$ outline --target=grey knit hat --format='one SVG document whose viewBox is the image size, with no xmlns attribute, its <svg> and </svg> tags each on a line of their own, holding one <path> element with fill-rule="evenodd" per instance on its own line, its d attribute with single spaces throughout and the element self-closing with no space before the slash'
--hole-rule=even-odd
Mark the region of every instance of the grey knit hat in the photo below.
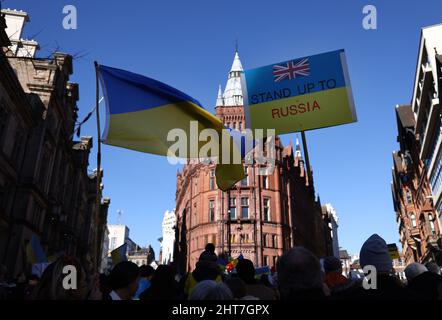
<svg viewBox="0 0 442 320">
<path fill-rule="evenodd" d="M 377 272 L 389 272 L 393 269 L 392 260 L 389 253 L 387 245 L 384 239 L 377 235 L 378 234 L 374 234 L 368 238 L 363 245 L 360 252 L 360 264 L 363 268 L 367 265 L 372 265 L 376 268 Z"/>
</svg>

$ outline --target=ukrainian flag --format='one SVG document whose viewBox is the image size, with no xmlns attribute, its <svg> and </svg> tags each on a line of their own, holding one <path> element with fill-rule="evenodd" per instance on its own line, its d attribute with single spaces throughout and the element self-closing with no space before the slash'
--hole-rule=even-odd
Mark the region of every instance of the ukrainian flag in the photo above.
<svg viewBox="0 0 442 320">
<path fill-rule="evenodd" d="M 187 137 L 191 136 L 190 121 L 198 121 L 197 135 L 204 129 L 213 129 L 217 131 L 220 137 L 224 125 L 218 118 L 203 108 L 199 102 L 184 93 L 161 82 L 138 74 L 106 66 L 99 65 L 99 75 L 104 94 L 107 109 L 106 116 L 106 126 L 101 140 L 106 144 L 153 154 L 170 156 L 169 149 L 176 141 L 167 141 L 168 133 L 174 129 L 181 129 L 186 133 Z M 220 189 L 227 190 L 245 176 L 242 165 L 222 164 L 217 167 L 216 172 L 217 184 Z M 198 152 L 207 142 L 203 141 L 198 143 Z M 188 158 L 190 158 L 190 141 L 188 141 Z"/>
<path fill-rule="evenodd" d="M 127 247 L 127 243 L 124 244 L 117 248 L 112 251 L 111 252 L 111 256 L 112 262 L 114 266 L 120 262 L 125 261 L 127 261 L 127 255 L 126 257 Z"/>
<path fill-rule="evenodd" d="M 29 242 L 26 247 L 26 251 L 27 261 L 32 264 L 39 263 L 43 263 L 48 262 L 48 259 L 41 245 L 38 237 L 34 234 L 33 234 L 30 241 Z"/>
</svg>

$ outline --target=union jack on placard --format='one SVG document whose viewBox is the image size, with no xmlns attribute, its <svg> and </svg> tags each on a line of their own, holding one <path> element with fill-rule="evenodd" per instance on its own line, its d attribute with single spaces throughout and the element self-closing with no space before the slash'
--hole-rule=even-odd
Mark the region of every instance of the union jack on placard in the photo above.
<svg viewBox="0 0 442 320">
<path fill-rule="evenodd" d="M 310 67 L 308 58 L 305 58 L 296 62 L 294 61 L 290 61 L 282 65 L 274 65 L 273 68 L 274 81 L 277 82 L 294 79 L 301 76 L 310 76 Z"/>
</svg>

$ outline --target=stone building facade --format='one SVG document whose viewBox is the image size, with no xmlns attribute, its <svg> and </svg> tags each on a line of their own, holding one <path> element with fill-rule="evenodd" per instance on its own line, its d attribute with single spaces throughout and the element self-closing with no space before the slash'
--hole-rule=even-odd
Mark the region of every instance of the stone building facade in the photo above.
<svg viewBox="0 0 442 320">
<path fill-rule="evenodd" d="M 27 19 L 27 13 L 10 10 L 2 10 L 6 18 L 0 17 L 0 37 L 2 50 L 0 54 L 0 248 L 0 263 L 6 266 L 11 275 L 30 270 L 30 262 L 26 253 L 26 247 L 33 235 L 37 236 L 47 256 L 61 252 L 79 257 L 83 263 L 90 265 L 93 260 L 99 262 L 101 250 L 100 244 L 96 245 L 96 239 L 104 237 L 109 199 L 102 199 L 100 212 L 96 214 L 96 186 L 97 172 L 88 172 L 89 157 L 92 146 L 92 137 L 83 137 L 78 141 L 73 140 L 74 128 L 77 118 L 78 85 L 68 80 L 73 71 L 72 57 L 68 54 L 54 53 L 52 58 L 42 59 L 27 55 L 17 55 L 4 33 L 4 28 L 12 19 L 15 25 L 23 26 Z M 17 23 L 17 17 L 22 17 L 23 23 Z"/>
<path fill-rule="evenodd" d="M 270 175 L 258 175 L 259 164 L 245 166 L 247 177 L 235 185 L 230 191 L 224 192 L 217 188 L 215 178 L 215 166 L 195 163 L 185 165 L 182 171 L 177 173 L 176 209 L 177 225 L 175 231 L 174 261 L 181 273 L 194 268 L 200 254 L 208 242 L 214 243 L 218 254 L 224 254 L 236 257 L 241 254 L 254 262 L 256 266 L 275 266 L 277 258 L 285 251 L 296 245 L 301 245 L 311 250 L 318 256 L 332 255 L 333 251 L 328 218 L 322 214 L 320 200 L 315 197 L 313 182 L 309 181 L 298 141 L 294 148 L 291 144 L 284 147 L 277 136 L 275 143 L 276 147 L 276 157 L 275 170 Z M 224 93 L 219 89 L 216 105 L 216 114 L 226 126 L 244 131 L 245 126 L 240 74 L 243 70 L 237 51 L 228 78 Z"/>
</svg>

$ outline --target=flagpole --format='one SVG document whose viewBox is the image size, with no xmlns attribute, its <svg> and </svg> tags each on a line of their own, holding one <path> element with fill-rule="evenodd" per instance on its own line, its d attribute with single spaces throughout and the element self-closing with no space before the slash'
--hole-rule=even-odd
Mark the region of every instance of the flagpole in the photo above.
<svg viewBox="0 0 442 320">
<path fill-rule="evenodd" d="M 310 164 L 308 151 L 307 142 L 306 140 L 305 131 L 301 131 L 301 134 L 303 147 L 306 163 L 307 174 L 309 185 L 310 186 L 314 185 L 313 184 L 313 182 L 311 174 Z"/>
<path fill-rule="evenodd" d="M 96 197 L 95 220 L 96 227 L 95 234 L 96 236 L 94 248 L 94 267 L 97 271 L 98 267 L 98 260 L 97 258 L 99 254 L 99 241 L 100 243 L 99 234 L 100 234 L 98 228 L 100 215 L 101 195 L 101 136 L 100 120 L 99 105 L 99 70 L 97 61 L 94 61 L 95 70 L 96 78 L 96 108 L 97 134 L 97 169 L 96 192 Z"/>
</svg>

